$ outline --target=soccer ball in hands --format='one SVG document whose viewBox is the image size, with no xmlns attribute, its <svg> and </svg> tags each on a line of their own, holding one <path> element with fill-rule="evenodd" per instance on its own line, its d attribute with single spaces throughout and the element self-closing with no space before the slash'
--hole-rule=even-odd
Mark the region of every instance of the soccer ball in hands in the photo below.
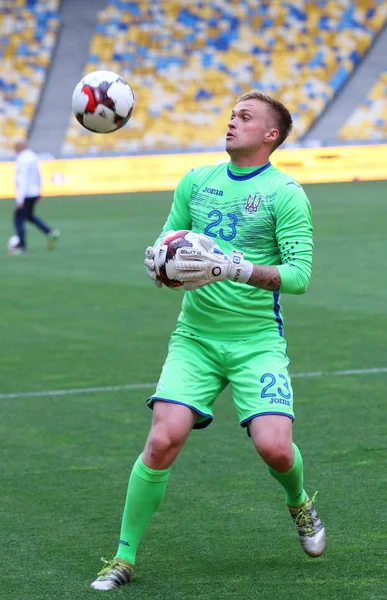
<svg viewBox="0 0 387 600">
<path fill-rule="evenodd" d="M 75 87 L 72 99 L 72 110 L 79 123 L 88 130 L 97 133 L 109 133 L 118 130 L 128 122 L 132 115 L 135 102 L 134 94 L 128 83 L 118 74 L 104 70 L 88 73 Z"/>
<path fill-rule="evenodd" d="M 179 248 L 188 247 L 192 247 L 193 244 L 190 238 L 195 235 L 192 231 L 186 230 L 180 230 L 176 231 L 169 231 L 164 234 L 158 246 L 158 256 L 156 261 L 155 259 L 155 267 L 157 278 L 165 285 L 170 288 L 181 287 L 184 283 L 176 279 L 176 270 L 174 265 L 176 258 L 176 253 Z"/>
</svg>

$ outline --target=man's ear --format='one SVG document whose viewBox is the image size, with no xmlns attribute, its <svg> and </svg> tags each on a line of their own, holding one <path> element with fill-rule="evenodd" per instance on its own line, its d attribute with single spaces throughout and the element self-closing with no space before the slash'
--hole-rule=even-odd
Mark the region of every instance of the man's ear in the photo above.
<svg viewBox="0 0 387 600">
<path fill-rule="evenodd" d="M 264 141 L 269 143 L 272 144 L 278 139 L 279 135 L 279 130 L 275 128 L 271 128 L 265 135 Z"/>
</svg>

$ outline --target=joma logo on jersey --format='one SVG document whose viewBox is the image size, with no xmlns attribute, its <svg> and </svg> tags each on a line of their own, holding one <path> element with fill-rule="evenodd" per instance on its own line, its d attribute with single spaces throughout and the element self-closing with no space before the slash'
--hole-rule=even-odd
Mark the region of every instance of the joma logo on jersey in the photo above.
<svg viewBox="0 0 387 600">
<path fill-rule="evenodd" d="M 207 193 L 219 196 L 223 196 L 223 192 L 224 191 L 211 188 L 205 187 L 203 190 L 204 193 Z"/>
<path fill-rule="evenodd" d="M 262 198 L 261 194 L 256 193 L 258 194 L 250 194 L 248 195 L 245 207 L 246 210 L 251 213 L 253 212 L 257 212 L 258 207 Z"/>
</svg>

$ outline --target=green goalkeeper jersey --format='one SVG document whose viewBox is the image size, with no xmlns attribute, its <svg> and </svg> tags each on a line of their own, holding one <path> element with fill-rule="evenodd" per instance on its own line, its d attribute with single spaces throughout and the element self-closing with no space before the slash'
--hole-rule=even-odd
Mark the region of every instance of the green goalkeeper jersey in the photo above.
<svg viewBox="0 0 387 600">
<path fill-rule="evenodd" d="M 260 167 L 241 168 L 228 163 L 196 168 L 185 174 L 177 186 L 171 210 L 162 231 L 186 229 L 209 236 L 226 253 L 230 254 L 233 249 L 244 252 L 244 258 L 258 265 L 276 265 L 281 275 L 281 285 L 280 292 L 298 294 L 305 292 L 311 275 L 313 246 L 311 212 L 309 201 L 301 186 L 291 177 L 272 166 L 270 162 Z M 196 290 L 185 293 L 177 325 L 201 336 L 223 340 L 244 339 L 261 334 L 283 336 L 283 318 L 279 292 L 272 292 L 228 280 L 210 284 Z"/>
</svg>

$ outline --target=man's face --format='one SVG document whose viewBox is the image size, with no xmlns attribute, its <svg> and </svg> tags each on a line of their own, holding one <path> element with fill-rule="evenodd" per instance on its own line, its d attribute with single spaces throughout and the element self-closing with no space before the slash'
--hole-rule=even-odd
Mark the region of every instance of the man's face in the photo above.
<svg viewBox="0 0 387 600">
<path fill-rule="evenodd" d="M 270 112 L 270 107 L 262 101 L 255 99 L 248 99 L 238 103 L 232 111 L 226 136 L 226 151 L 230 153 L 235 153 L 250 154 L 258 151 L 261 147 L 265 140 L 269 148 L 278 136 L 278 129 L 274 127 L 272 118 Z"/>
<path fill-rule="evenodd" d="M 15 149 L 16 153 L 20 153 L 21 152 L 27 148 L 27 144 L 26 141 L 22 140 L 18 140 L 15 144 Z"/>
</svg>

